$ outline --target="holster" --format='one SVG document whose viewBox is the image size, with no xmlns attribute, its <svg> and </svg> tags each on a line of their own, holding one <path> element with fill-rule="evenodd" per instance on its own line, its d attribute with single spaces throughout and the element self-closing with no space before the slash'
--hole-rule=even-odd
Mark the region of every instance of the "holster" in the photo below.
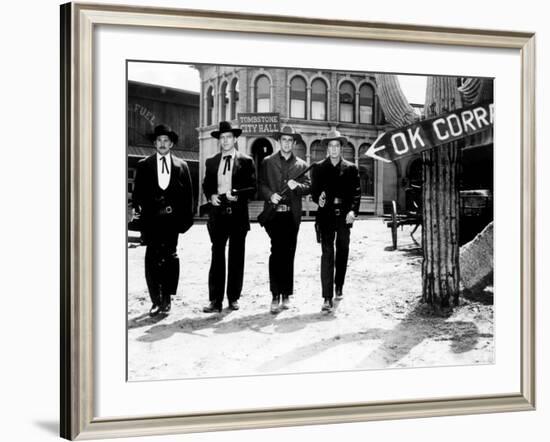
<svg viewBox="0 0 550 442">
<path fill-rule="evenodd" d="M 316 237 L 317 243 L 321 244 L 321 231 L 319 223 L 315 222 L 314 226 L 315 228 Z"/>
<path fill-rule="evenodd" d="M 276 210 L 274 205 L 270 204 L 266 206 L 258 216 L 257 219 L 260 225 L 263 227 L 271 221 L 272 221 L 275 215 Z"/>
</svg>

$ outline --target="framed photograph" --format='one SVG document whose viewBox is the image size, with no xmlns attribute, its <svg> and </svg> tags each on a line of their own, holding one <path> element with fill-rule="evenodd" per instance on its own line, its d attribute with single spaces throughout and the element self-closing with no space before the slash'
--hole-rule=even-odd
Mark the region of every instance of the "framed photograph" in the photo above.
<svg viewBox="0 0 550 442">
<path fill-rule="evenodd" d="M 116 437 L 526 410 L 535 408 L 534 299 L 534 34 L 276 16 L 71 3 L 61 6 L 61 116 L 62 270 L 61 274 L 62 386 L 61 436 L 68 439 Z"/>
</svg>

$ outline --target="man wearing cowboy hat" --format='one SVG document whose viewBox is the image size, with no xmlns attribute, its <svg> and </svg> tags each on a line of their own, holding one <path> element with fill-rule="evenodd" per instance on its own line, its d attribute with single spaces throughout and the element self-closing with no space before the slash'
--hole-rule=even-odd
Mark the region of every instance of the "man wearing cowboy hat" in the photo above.
<svg viewBox="0 0 550 442">
<path fill-rule="evenodd" d="M 157 152 L 139 162 L 137 166 L 132 201 L 135 214 L 139 221 L 142 241 L 146 245 L 145 260 L 145 276 L 152 304 L 150 311 L 151 316 L 169 312 L 171 307 L 171 296 L 176 294 L 179 276 L 179 259 L 176 251 L 179 234 L 187 231 L 193 223 L 193 195 L 190 171 L 185 161 L 170 154 L 170 150 L 178 142 L 178 135 L 163 125 L 158 125 L 148 137 L 152 141 Z"/>
<path fill-rule="evenodd" d="M 327 158 L 316 165 L 312 172 L 312 198 L 318 205 L 316 220 L 320 233 L 322 249 L 321 270 L 322 295 L 324 299 L 322 310 L 329 312 L 333 307 L 333 294 L 335 289 L 337 299 L 341 299 L 343 295 L 343 288 L 349 252 L 350 230 L 359 211 L 360 199 L 360 182 L 358 168 L 352 163 L 342 158 L 343 149 L 347 144 L 347 139 L 336 130 L 331 130 L 322 141 L 322 145 L 327 147 Z"/>
<path fill-rule="evenodd" d="M 279 150 L 264 159 L 262 163 L 260 181 L 260 193 L 265 202 L 265 206 L 272 204 L 277 206 L 274 218 L 265 225 L 266 230 L 271 239 L 271 253 L 269 259 L 269 270 L 270 288 L 272 296 L 271 313 L 277 313 L 281 309 L 289 309 L 289 296 L 293 294 L 293 270 L 298 231 L 301 219 L 302 207 L 302 196 L 309 194 L 310 190 L 310 181 L 306 174 L 297 180 L 291 179 L 307 168 L 306 162 L 294 155 L 293 150 L 297 142 L 302 141 L 301 135 L 290 126 L 284 126 L 280 131 L 273 134 L 280 146 Z M 282 195 L 281 190 L 288 185 L 289 191 Z"/>
<path fill-rule="evenodd" d="M 256 190 L 255 167 L 252 158 L 236 150 L 236 140 L 243 130 L 237 128 L 233 128 L 229 122 L 221 121 L 218 130 L 211 132 L 211 136 L 219 140 L 220 152 L 207 159 L 205 164 L 206 168 L 203 184 L 203 190 L 206 197 L 212 205 L 207 225 L 212 245 L 211 265 L 209 272 L 209 305 L 203 308 L 204 313 L 221 312 L 223 298 L 226 290 L 230 309 L 238 310 L 243 281 L 245 249 L 245 241 L 247 233 L 250 229 L 248 210 L 248 199 L 252 198 Z M 225 286 L 226 267 L 225 261 L 225 249 L 228 242 L 227 290 Z M 237 196 L 233 195 L 232 190 L 248 189 Z M 222 200 L 227 201 L 222 205 Z"/>
</svg>

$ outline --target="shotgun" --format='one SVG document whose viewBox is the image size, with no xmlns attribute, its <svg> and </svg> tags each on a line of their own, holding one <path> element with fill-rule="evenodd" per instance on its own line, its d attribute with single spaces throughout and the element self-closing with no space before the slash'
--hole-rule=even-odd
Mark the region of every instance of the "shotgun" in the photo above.
<svg viewBox="0 0 550 442">
<path fill-rule="evenodd" d="M 219 206 L 215 206 L 209 201 L 207 204 L 207 213 L 216 208 L 217 209 L 227 210 L 230 214 L 231 206 L 230 202 L 227 198 L 226 194 L 219 194 L 218 197 L 220 201 Z M 241 194 L 250 192 L 255 191 L 255 187 L 245 187 L 247 188 L 235 189 L 231 189 L 231 196 L 238 196 Z"/>
<path fill-rule="evenodd" d="M 231 191 L 231 195 L 234 196 L 238 196 L 241 194 L 251 192 L 251 191 L 255 191 L 255 187 L 245 187 L 247 188 L 236 189 L 232 189 Z M 227 198 L 226 194 L 220 194 L 218 196 L 222 205 L 227 204 L 230 202 Z"/>
<path fill-rule="evenodd" d="M 276 211 L 277 205 L 270 202 L 264 207 L 262 212 L 258 215 L 257 219 L 260 225 L 263 227 L 273 219 L 275 215 Z M 308 172 L 317 163 L 312 163 L 305 169 L 293 178 L 291 180 L 298 180 Z M 285 184 L 282 190 L 278 193 L 282 196 L 287 193 L 290 189 L 286 183 Z"/>
</svg>

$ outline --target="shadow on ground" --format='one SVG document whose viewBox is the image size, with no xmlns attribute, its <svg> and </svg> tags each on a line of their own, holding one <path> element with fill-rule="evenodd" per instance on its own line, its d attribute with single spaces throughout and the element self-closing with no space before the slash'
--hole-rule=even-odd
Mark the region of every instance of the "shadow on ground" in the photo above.
<svg viewBox="0 0 550 442">
<path fill-rule="evenodd" d="M 474 348 L 480 338 L 492 338 L 493 334 L 481 334 L 474 322 L 451 321 L 446 317 L 433 314 L 430 307 L 424 304 L 420 304 L 410 313 L 393 329 L 368 328 L 357 332 L 339 335 L 328 339 L 323 339 L 307 345 L 296 348 L 292 351 L 266 362 L 257 368 L 259 372 L 271 372 L 278 371 L 287 366 L 315 356 L 334 347 L 345 344 L 365 340 L 382 340 L 381 344 L 373 351 L 368 354 L 357 364 L 356 369 L 375 368 L 384 368 L 394 365 L 402 359 L 415 347 L 427 339 L 450 342 L 451 351 L 455 353 L 464 353 Z"/>
<path fill-rule="evenodd" d="M 130 330 L 137 328 L 150 326 L 157 323 L 169 315 L 161 313 L 156 316 L 152 317 L 147 313 L 143 314 L 133 318 L 129 319 L 127 327 L 129 331 Z"/>
<path fill-rule="evenodd" d="M 137 341 L 144 342 L 154 342 L 167 339 L 177 333 L 181 333 L 194 334 L 200 336 L 197 332 L 205 329 L 213 329 L 214 333 L 219 334 L 227 334 L 240 332 L 247 329 L 260 333 L 265 333 L 262 329 L 273 324 L 275 328 L 274 332 L 281 333 L 291 333 L 304 328 L 310 323 L 315 322 L 330 321 L 336 318 L 334 315 L 329 315 L 321 313 L 317 313 L 303 314 L 281 318 L 277 315 L 272 314 L 268 312 L 245 316 L 239 316 L 234 319 L 222 321 L 228 316 L 233 313 L 229 310 L 223 310 L 221 313 L 203 317 L 184 318 L 168 324 L 158 324 L 146 330 L 143 335 L 137 338 Z M 129 324 L 135 323 L 136 319 L 129 320 Z"/>
<path fill-rule="evenodd" d="M 470 290 L 464 289 L 461 294 L 464 298 L 472 302 L 476 302 L 485 305 L 494 305 L 494 293 L 491 279 L 491 285 L 490 285 L 485 286 L 481 285 Z"/>
</svg>

